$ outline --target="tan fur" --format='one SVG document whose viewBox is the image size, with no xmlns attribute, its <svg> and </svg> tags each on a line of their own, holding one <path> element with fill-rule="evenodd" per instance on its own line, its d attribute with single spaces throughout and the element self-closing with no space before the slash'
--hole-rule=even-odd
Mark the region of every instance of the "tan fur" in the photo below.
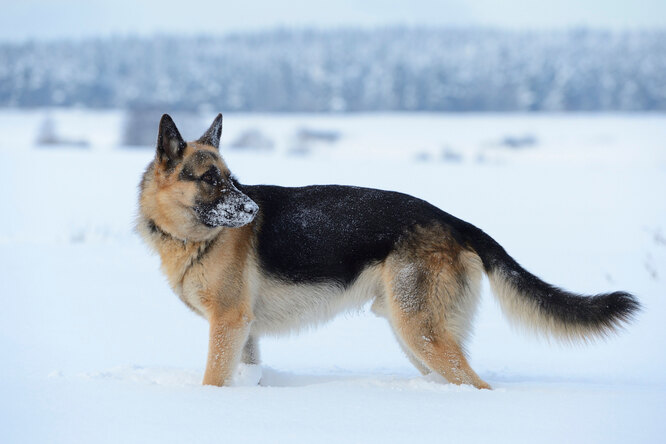
<svg viewBox="0 0 666 444">
<path fill-rule="evenodd" d="M 443 227 L 436 225 L 429 227 L 419 227 L 398 246 L 396 251 L 386 262 L 396 275 L 393 277 L 397 300 L 402 310 L 406 312 L 429 310 L 433 323 L 446 323 L 448 330 L 462 347 L 466 342 L 479 299 L 480 285 L 483 269 L 480 258 L 474 253 L 462 248 Z"/>
<path fill-rule="evenodd" d="M 215 237 L 221 229 L 213 230 L 202 226 L 188 209 L 192 207 L 196 196 L 196 185 L 192 182 L 179 180 L 179 175 L 187 161 L 180 162 L 174 171 L 167 171 L 164 164 L 156 160 L 151 167 L 147 170 L 140 199 L 140 206 L 141 216 L 155 221 L 164 231 L 181 240 L 196 241 L 203 241 Z M 198 151 L 217 152 L 214 148 L 205 146 L 195 143 L 188 143 L 184 153 L 184 159 L 187 159 Z M 225 163 L 218 157 L 217 165 L 221 171 L 229 172 Z"/>
<path fill-rule="evenodd" d="M 177 169 L 167 174 L 157 161 L 148 169 L 142 185 L 138 231 L 156 251 L 160 255 L 162 268 L 172 288 L 185 304 L 210 322 L 209 356 L 204 379 L 205 384 L 222 385 L 228 381 L 248 335 L 252 316 L 252 303 L 247 285 L 247 264 L 252 238 L 252 224 L 240 228 L 216 229 L 203 229 L 181 207 L 191 206 L 196 197 L 193 184 L 177 179 L 185 162 L 181 162 Z M 188 144 L 183 158 L 191 156 L 199 150 L 215 150 L 195 144 Z M 152 221 L 169 235 L 152 232 L 147 221 Z M 219 168 L 224 172 L 227 166 L 219 159 Z M 197 260 L 205 252 L 205 256 Z"/>
<path fill-rule="evenodd" d="M 221 386 L 229 383 L 233 372 L 241 356 L 241 352 L 249 333 L 249 326 L 251 321 L 246 304 L 220 309 L 216 307 L 210 314 L 210 333 L 207 363 L 203 381 L 203 384 Z"/>
<path fill-rule="evenodd" d="M 464 249 L 440 226 L 418 228 L 385 260 L 383 277 L 385 285 L 385 312 L 402 346 L 408 349 L 407 355 L 422 373 L 426 373 L 428 369 L 436 372 L 455 384 L 472 384 L 478 388 L 491 388 L 488 384 L 481 380 L 471 368 L 466 359 L 463 347 L 467 338 L 479 296 L 479 286 L 482 270 L 480 260 L 476 254 Z"/>
</svg>

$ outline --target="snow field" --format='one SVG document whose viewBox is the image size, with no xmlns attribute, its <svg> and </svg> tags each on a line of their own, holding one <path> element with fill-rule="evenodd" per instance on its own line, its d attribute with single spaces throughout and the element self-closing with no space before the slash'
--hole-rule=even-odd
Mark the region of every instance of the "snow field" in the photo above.
<svg viewBox="0 0 666 444">
<path fill-rule="evenodd" d="M 658 115 L 609 116 L 375 115 L 343 116 L 225 115 L 222 154 L 241 182 L 281 184 L 340 183 L 404 191 L 422 198 L 484 229 L 526 268 L 554 284 L 579 292 L 594 293 L 621 289 L 635 293 L 645 306 L 636 323 L 606 342 L 570 347 L 521 334 L 508 325 L 485 284 L 470 353 L 472 367 L 496 389 L 490 392 L 449 385 L 434 377 L 421 377 L 402 355 L 386 323 L 366 312 L 344 315 L 318 329 L 261 341 L 262 366 L 240 367 L 234 388 L 201 387 L 207 347 L 207 324 L 187 309 L 168 288 L 157 261 L 132 231 L 139 177 L 153 152 L 117 146 L 122 117 L 118 112 L 51 111 L 62 133 L 91 140 L 89 150 L 36 148 L 32 142 L 44 111 L 0 111 L 1 142 L 0 183 L 4 218 L 0 218 L 0 298 L 0 432 L 3 442 L 402 442 L 406 441 L 501 442 L 658 442 L 666 430 L 666 354 L 665 303 L 666 255 L 666 119 Z M 341 131 L 339 143 L 313 145 L 305 156 L 290 155 L 290 136 L 302 126 Z M 274 150 L 267 153 L 231 149 L 224 144 L 248 127 L 258 127 L 277 142 Z M 533 134 L 538 142 L 531 148 L 513 149 L 497 146 L 504 136 Z M 462 154 L 461 162 L 445 162 L 438 157 L 443 146 Z M 210 122 L 202 118 L 201 132 Z M 201 134 L 183 134 L 190 140 Z"/>
</svg>

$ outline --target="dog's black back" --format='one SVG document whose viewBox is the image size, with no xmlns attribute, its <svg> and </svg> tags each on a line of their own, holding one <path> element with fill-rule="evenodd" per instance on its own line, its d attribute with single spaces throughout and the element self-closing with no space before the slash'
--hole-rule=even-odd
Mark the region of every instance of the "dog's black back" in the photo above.
<svg viewBox="0 0 666 444">
<path fill-rule="evenodd" d="M 367 265 L 385 259 L 401 237 L 416 225 L 427 226 L 448 216 L 443 211 L 420 199 L 401 193 L 356 187 L 331 185 L 290 188 L 274 186 L 251 186 L 239 185 L 240 189 L 259 204 L 260 210 L 257 239 L 257 249 L 263 269 L 280 278 L 295 282 L 334 282 L 348 286 Z"/>
</svg>

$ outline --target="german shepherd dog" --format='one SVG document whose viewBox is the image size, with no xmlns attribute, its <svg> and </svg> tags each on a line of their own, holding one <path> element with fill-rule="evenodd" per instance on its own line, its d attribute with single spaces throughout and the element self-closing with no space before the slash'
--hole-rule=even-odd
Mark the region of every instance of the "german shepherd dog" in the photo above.
<svg viewBox="0 0 666 444">
<path fill-rule="evenodd" d="M 505 314 L 515 322 L 566 341 L 581 341 L 609 335 L 631 319 L 641 305 L 632 295 L 623 292 L 586 296 L 571 293 L 548 284 L 521 267 L 496 241 L 476 227 L 414 197 L 400 193 L 348 186 L 311 186 L 295 188 L 241 184 L 232 174 L 218 151 L 223 121 L 221 113 L 199 140 L 186 143 L 168 114 L 160 119 L 155 159 L 148 165 L 140 185 L 138 232 L 161 257 L 161 267 L 174 291 L 188 307 L 208 320 L 210 327 L 209 349 L 203 384 L 221 386 L 229 383 L 239 361 L 255 365 L 259 359 L 257 341 L 262 335 L 283 333 L 325 321 L 342 311 L 359 307 L 372 300 L 372 311 L 388 320 L 405 354 L 423 375 L 434 371 L 453 384 L 471 384 L 480 389 L 491 387 L 470 368 L 464 349 L 479 298 L 481 276 L 485 272 Z"/>
</svg>

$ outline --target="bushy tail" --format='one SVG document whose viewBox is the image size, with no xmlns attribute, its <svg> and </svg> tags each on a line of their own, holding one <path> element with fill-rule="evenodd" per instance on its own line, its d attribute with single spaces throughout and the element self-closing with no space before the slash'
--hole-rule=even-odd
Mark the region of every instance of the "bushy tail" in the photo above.
<svg viewBox="0 0 666 444">
<path fill-rule="evenodd" d="M 468 225 L 464 230 L 470 245 L 480 257 L 491 284 L 492 291 L 497 297 L 504 312 L 509 318 L 530 329 L 553 336 L 561 340 L 576 342 L 605 337 L 621 328 L 624 324 L 629 322 L 640 309 L 640 304 L 634 296 L 625 292 L 617 292 L 588 296 L 571 293 L 546 283 L 523 268 L 493 239 L 478 228 Z"/>
</svg>

